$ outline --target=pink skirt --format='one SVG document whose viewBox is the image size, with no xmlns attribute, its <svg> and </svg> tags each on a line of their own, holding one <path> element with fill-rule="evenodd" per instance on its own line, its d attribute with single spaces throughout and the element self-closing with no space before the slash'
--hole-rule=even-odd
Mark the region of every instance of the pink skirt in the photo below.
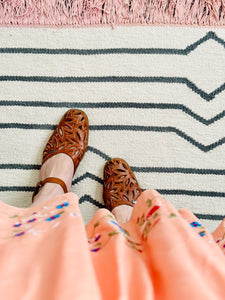
<svg viewBox="0 0 225 300">
<path fill-rule="evenodd" d="M 159 193 L 153 190 L 149 190 L 142 193 L 135 206 L 130 221 L 124 224 L 119 224 L 108 209 L 101 209 L 95 214 L 90 223 L 85 226 L 80 213 L 77 195 L 70 193 L 56 197 L 35 207 L 25 208 L 18 208 L 0 202 L 0 299 L 9 300 L 29 300 L 104 299 L 111 300 L 124 299 L 197 300 L 225 300 L 225 219 L 212 235 L 202 226 L 200 221 L 187 209 L 176 210 L 172 205 L 161 197 Z"/>
</svg>

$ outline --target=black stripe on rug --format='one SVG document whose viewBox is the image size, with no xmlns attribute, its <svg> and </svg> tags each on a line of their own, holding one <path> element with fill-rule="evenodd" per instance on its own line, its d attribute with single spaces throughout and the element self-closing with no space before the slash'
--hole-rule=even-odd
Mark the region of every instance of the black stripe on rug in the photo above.
<svg viewBox="0 0 225 300">
<path fill-rule="evenodd" d="M 178 110 L 182 111 L 194 119 L 207 126 L 212 124 L 217 121 L 221 119 L 225 116 L 225 109 L 210 119 L 206 119 L 195 113 L 190 109 L 184 105 L 180 104 L 164 103 L 149 103 L 127 102 L 88 102 L 84 103 L 78 102 L 80 103 L 74 102 L 52 102 L 30 101 L 12 101 L 0 100 L 0 106 L 14 106 L 37 107 L 61 108 L 91 108 L 95 109 L 104 108 L 120 108 L 151 109 L 174 110 Z"/>
<path fill-rule="evenodd" d="M 183 55 L 185 56 L 189 54 L 193 51 L 199 46 L 211 39 L 215 41 L 221 45 L 225 48 L 225 41 L 217 36 L 215 32 L 209 31 L 205 36 L 194 43 L 188 45 L 185 49 L 169 48 L 117 48 L 95 49 L 70 49 L 66 48 L 60 49 L 35 48 L 0 48 L 0 53 L 7 54 L 30 54 L 63 55 L 98 55 L 121 54 L 146 54 L 169 55 Z"/>
<path fill-rule="evenodd" d="M 149 126 L 127 125 L 89 125 L 89 130 L 92 131 L 132 131 L 147 132 L 170 133 L 174 133 L 202 151 L 207 152 L 212 150 L 225 143 L 225 137 L 220 139 L 212 144 L 206 145 L 203 144 L 194 139 L 182 131 L 174 127 L 170 126 L 166 127 L 161 126 Z M 35 124 L 13 123 L 0 123 L 0 129 L 19 129 L 42 130 L 52 130 L 56 129 L 57 125 L 45 124 Z"/>
<path fill-rule="evenodd" d="M 187 168 L 181 168 L 175 167 L 177 168 L 165 167 L 143 167 L 131 166 L 132 171 L 138 173 L 166 173 L 164 174 L 171 173 L 187 174 L 208 175 L 220 175 L 224 176 L 225 174 L 225 169 L 209 169 Z M 41 166 L 42 165 L 34 164 L 19 164 L 15 163 L 17 164 L 0 164 L 0 169 L 10 169 L 14 170 L 18 169 L 25 170 L 40 170 Z M 93 152 L 89 149 L 86 150 L 95 153 L 106 160 L 107 160 L 111 158 L 99 150 L 92 147 L 91 148 L 95 150 Z"/>
<path fill-rule="evenodd" d="M 134 82 L 139 83 L 153 83 L 182 84 L 186 85 L 190 89 L 204 99 L 208 101 L 212 100 L 215 96 L 219 94 L 225 90 L 225 82 L 219 87 L 210 93 L 206 93 L 201 89 L 197 87 L 194 83 L 187 78 L 183 77 L 165 77 L 161 76 L 157 77 L 151 77 L 129 76 L 96 76 L 98 77 L 93 76 L 77 77 L 68 76 L 64 77 L 46 76 L 9 76 L 5 75 L 0 77 L 0 81 L 12 81 L 33 82 L 37 82 L 60 83 L 69 83 L 73 82 L 84 83 L 104 83 L 108 82 L 119 83 L 130 83 Z"/>
</svg>

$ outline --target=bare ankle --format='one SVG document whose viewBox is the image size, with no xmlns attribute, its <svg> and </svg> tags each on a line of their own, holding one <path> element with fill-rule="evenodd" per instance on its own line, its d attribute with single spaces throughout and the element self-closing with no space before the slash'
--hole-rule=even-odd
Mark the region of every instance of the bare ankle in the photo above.
<svg viewBox="0 0 225 300">
<path fill-rule="evenodd" d="M 34 197 L 33 202 L 31 205 L 31 206 L 35 206 L 53 198 L 56 196 L 64 194 L 64 192 L 61 186 L 57 184 L 53 183 L 46 183 L 40 190 L 36 196 Z"/>
<path fill-rule="evenodd" d="M 128 205 L 120 205 L 116 207 L 112 210 L 113 215 L 115 216 L 119 224 L 125 223 L 129 221 L 133 210 L 133 207 Z"/>
</svg>

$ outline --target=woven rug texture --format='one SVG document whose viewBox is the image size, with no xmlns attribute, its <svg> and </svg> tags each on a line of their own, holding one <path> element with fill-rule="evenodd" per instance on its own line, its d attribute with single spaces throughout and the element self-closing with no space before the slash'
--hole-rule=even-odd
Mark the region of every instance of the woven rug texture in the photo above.
<svg viewBox="0 0 225 300">
<path fill-rule="evenodd" d="M 102 190 L 103 167 L 108 158 L 121 157 L 129 163 L 143 189 L 153 188 L 157 190 L 177 208 L 186 207 L 192 210 L 212 232 L 225 215 L 225 137 L 224 133 L 225 123 L 225 29 L 219 28 L 148 26 L 124 26 L 113 29 L 109 27 L 76 28 L 1 28 L 0 37 L 0 200 L 8 204 L 20 207 L 30 206 L 32 192 L 37 182 L 44 147 L 48 139 L 64 113 L 71 108 L 83 109 L 89 117 L 90 128 L 89 145 L 86 153 L 74 177 L 72 189 L 80 198 L 80 206 L 85 222 L 89 221 L 98 208 L 103 207 Z"/>
</svg>

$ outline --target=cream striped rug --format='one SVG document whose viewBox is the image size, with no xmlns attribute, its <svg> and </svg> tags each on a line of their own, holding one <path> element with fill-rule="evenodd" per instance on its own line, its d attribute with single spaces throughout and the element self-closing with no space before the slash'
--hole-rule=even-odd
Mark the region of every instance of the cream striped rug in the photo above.
<svg viewBox="0 0 225 300">
<path fill-rule="evenodd" d="M 131 166 L 143 189 L 152 188 L 156 189 L 177 208 L 187 207 L 193 211 L 211 231 L 218 225 L 225 215 L 225 139 L 224 135 L 225 121 L 225 29 L 207 28 L 125 26 L 114 28 L 53 29 L 41 28 L 0 28 L 0 168 L 0 199 L 6 203 L 21 207 L 29 206 L 33 189 L 37 182 L 43 149 L 50 135 L 63 114 L 70 108 L 78 108 L 84 110 L 89 117 L 90 129 L 89 148 L 75 175 L 72 189 L 80 198 L 80 207 L 86 223 L 103 204 L 102 197 L 102 181 L 104 164 L 109 158 L 120 157 L 126 160 Z"/>
</svg>

